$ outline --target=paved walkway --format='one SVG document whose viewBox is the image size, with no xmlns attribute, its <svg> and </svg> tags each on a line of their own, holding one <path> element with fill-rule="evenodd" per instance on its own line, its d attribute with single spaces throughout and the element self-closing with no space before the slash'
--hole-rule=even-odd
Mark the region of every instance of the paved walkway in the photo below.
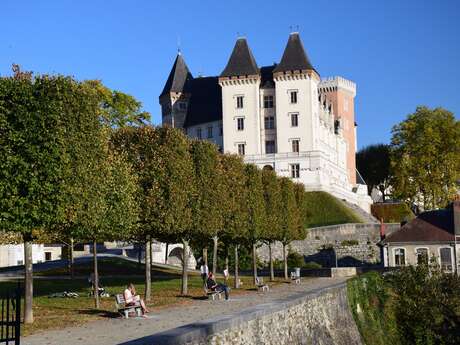
<svg viewBox="0 0 460 345">
<path fill-rule="evenodd" d="M 284 298 L 299 292 L 306 292 L 320 288 L 331 286 L 344 281 L 344 278 L 312 278 L 304 280 L 301 284 L 281 284 L 271 289 L 269 293 L 250 292 L 232 297 L 227 301 L 197 300 L 188 305 L 167 308 L 151 313 L 149 319 L 134 318 L 130 319 L 110 319 L 91 322 L 79 327 L 75 327 L 33 335 L 22 339 L 21 343 L 25 345 L 60 345 L 64 344 L 81 345 L 115 345 L 198 321 L 203 321 L 218 316 L 230 314 L 261 304 Z"/>
</svg>

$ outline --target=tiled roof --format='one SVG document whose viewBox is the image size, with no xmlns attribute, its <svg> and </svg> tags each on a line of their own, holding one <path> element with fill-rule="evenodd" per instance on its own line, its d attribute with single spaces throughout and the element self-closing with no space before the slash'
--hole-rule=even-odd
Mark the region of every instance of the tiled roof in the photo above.
<svg viewBox="0 0 460 345">
<path fill-rule="evenodd" d="M 177 56 L 173 66 L 171 70 L 166 83 L 160 97 L 170 92 L 190 92 L 190 83 L 193 77 L 188 68 L 180 52 Z"/>
<path fill-rule="evenodd" d="M 278 64 L 273 72 L 275 73 L 279 72 L 283 72 L 297 70 L 314 70 L 316 71 L 310 62 L 298 33 L 291 33 L 290 35 L 285 49 L 280 63 Z"/>
<path fill-rule="evenodd" d="M 237 76 L 254 75 L 258 74 L 259 72 L 258 66 L 245 38 L 239 38 L 236 42 L 233 50 L 229 60 L 225 68 L 220 76 L 223 77 Z"/>
<path fill-rule="evenodd" d="M 200 77 L 198 78 L 194 78 L 191 83 L 191 96 L 190 100 L 184 125 L 184 127 L 188 127 L 204 123 L 221 120 L 222 118 L 222 95 L 221 88 L 218 82 L 218 77 Z"/>
<path fill-rule="evenodd" d="M 416 218 L 402 226 L 401 229 L 390 234 L 385 238 L 384 243 L 426 242 L 445 242 L 454 241 L 454 235 L 455 231 L 454 226 L 454 214 L 452 204 L 448 208 L 432 211 L 425 212 L 421 214 Z"/>
</svg>

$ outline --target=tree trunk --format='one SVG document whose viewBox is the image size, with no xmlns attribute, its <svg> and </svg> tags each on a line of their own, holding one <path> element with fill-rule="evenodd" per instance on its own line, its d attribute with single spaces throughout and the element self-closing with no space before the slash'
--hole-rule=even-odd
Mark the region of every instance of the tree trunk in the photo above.
<svg viewBox="0 0 460 345">
<path fill-rule="evenodd" d="M 286 245 L 287 244 L 283 243 L 283 253 L 284 269 L 284 277 L 286 281 L 288 278 L 288 267 L 287 260 L 286 249 Z"/>
<path fill-rule="evenodd" d="M 215 275 L 217 271 L 217 256 L 218 242 L 218 238 L 219 237 L 215 236 L 213 238 L 213 262 L 212 273 Z"/>
<path fill-rule="evenodd" d="M 207 250 L 208 248 L 206 247 L 204 248 L 203 249 L 203 262 L 205 266 L 208 266 L 208 259 Z"/>
<path fill-rule="evenodd" d="M 188 241 L 187 241 L 183 239 L 183 246 L 182 275 L 182 279 L 181 294 L 185 297 L 188 293 L 188 255 Z"/>
<path fill-rule="evenodd" d="M 234 250 L 235 256 L 235 264 L 234 262 L 235 268 L 235 274 L 234 272 L 235 279 L 234 284 L 234 288 L 237 289 L 239 288 L 239 265 L 238 248 L 238 244 L 235 244 Z"/>
<path fill-rule="evenodd" d="M 169 247 L 168 243 L 166 243 L 165 256 L 165 262 L 163 263 L 167 264 L 168 260 L 168 251 Z"/>
<path fill-rule="evenodd" d="M 97 243 L 95 240 L 93 243 L 93 261 L 94 267 L 93 265 L 94 271 L 93 287 L 93 291 L 95 302 L 95 308 L 98 309 L 100 308 L 99 293 L 99 289 L 98 291 L 99 285 L 98 265 L 97 258 Z"/>
<path fill-rule="evenodd" d="M 138 256 L 138 265 L 140 269 L 142 262 L 142 248 L 140 243 L 137 244 L 138 254 L 137 252 Z"/>
<path fill-rule="evenodd" d="M 25 275 L 25 286 L 24 309 L 24 323 L 29 324 L 33 323 L 34 320 L 32 307 L 33 303 L 33 274 L 32 251 L 32 242 L 28 239 L 24 241 L 24 253 Z"/>
<path fill-rule="evenodd" d="M 269 259 L 270 277 L 270 281 L 274 281 L 274 267 L 273 263 L 272 248 L 272 242 L 270 242 L 268 243 L 269 251 Z"/>
<path fill-rule="evenodd" d="M 151 258 L 150 260 L 151 252 L 151 240 L 149 236 L 145 244 L 145 291 L 144 295 L 145 301 L 150 301 L 151 299 Z"/>
<path fill-rule="evenodd" d="M 70 239 L 69 252 L 69 268 L 71 279 L 74 279 L 74 239 L 72 238 Z"/>
<path fill-rule="evenodd" d="M 257 256 L 256 247 L 256 243 L 253 243 L 252 247 L 253 265 L 253 277 L 254 285 L 256 285 L 257 273 Z"/>
</svg>

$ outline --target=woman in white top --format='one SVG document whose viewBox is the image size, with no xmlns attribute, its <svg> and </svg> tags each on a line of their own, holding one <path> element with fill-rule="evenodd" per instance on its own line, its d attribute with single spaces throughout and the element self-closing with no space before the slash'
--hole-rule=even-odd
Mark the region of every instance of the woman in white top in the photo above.
<svg viewBox="0 0 460 345">
<path fill-rule="evenodd" d="M 127 306 L 134 305 L 140 305 L 144 314 L 149 312 L 144 302 L 136 292 L 134 285 L 130 283 L 125 290 L 124 293 L 125 302 Z"/>
</svg>

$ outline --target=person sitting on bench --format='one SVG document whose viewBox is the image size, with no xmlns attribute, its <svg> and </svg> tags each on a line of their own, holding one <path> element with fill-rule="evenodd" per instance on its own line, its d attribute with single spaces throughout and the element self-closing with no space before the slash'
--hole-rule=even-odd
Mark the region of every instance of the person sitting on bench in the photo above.
<svg viewBox="0 0 460 345">
<path fill-rule="evenodd" d="M 214 276 L 212 272 L 209 272 L 207 282 L 207 288 L 212 291 L 221 292 L 223 291 L 225 295 L 225 299 L 228 300 L 229 296 L 229 289 L 226 284 L 217 283 Z"/>
<path fill-rule="evenodd" d="M 131 282 L 127 287 L 124 292 L 124 297 L 126 305 L 127 306 L 139 305 L 141 307 L 143 314 L 145 314 L 149 312 L 144 302 L 136 292 L 134 285 Z"/>
</svg>

